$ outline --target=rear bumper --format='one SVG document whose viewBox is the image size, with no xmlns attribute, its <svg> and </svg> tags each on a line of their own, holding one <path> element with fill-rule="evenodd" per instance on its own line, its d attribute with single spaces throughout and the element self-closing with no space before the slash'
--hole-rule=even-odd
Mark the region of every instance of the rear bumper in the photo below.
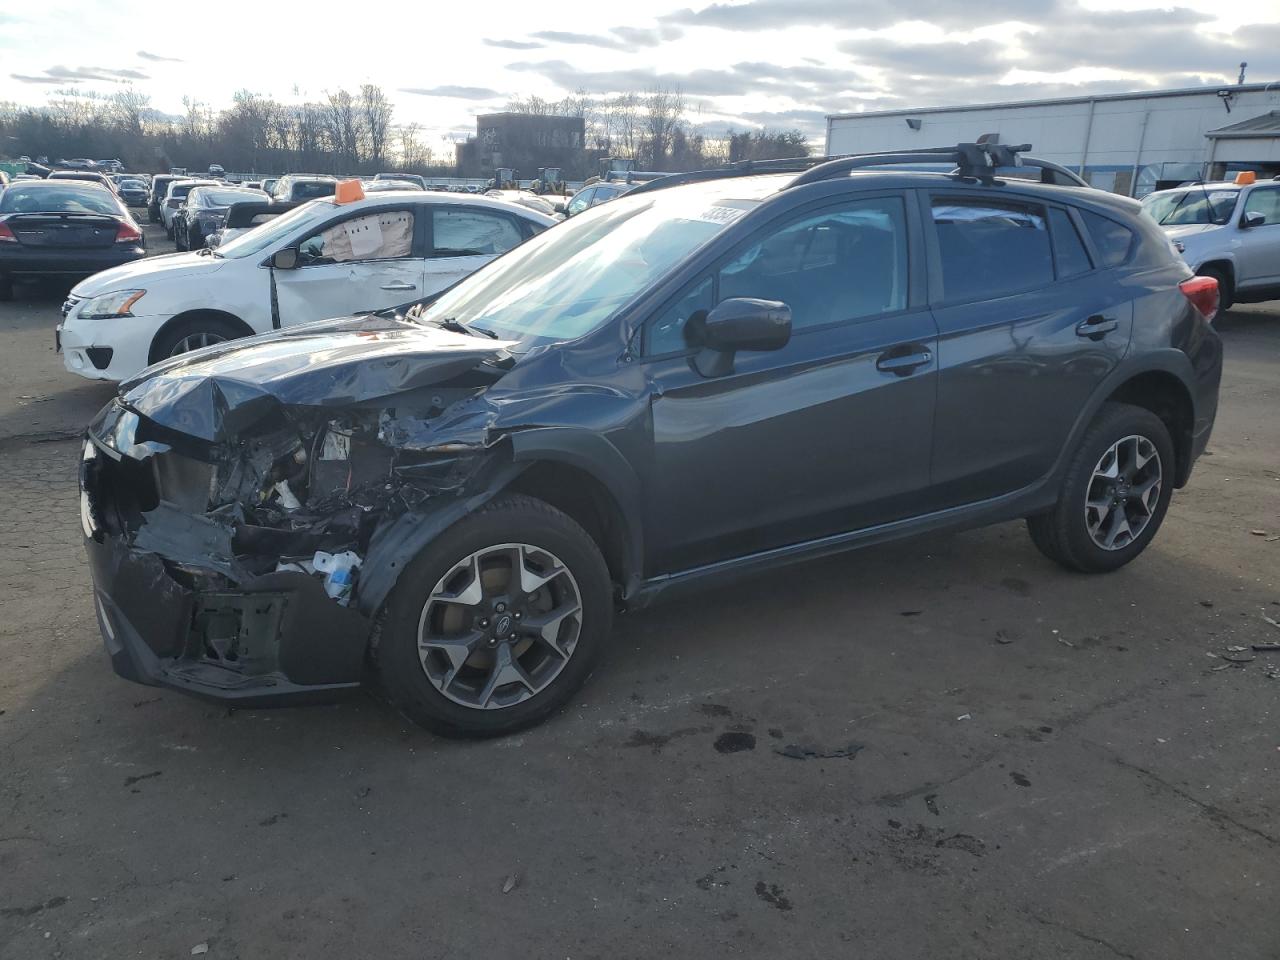
<svg viewBox="0 0 1280 960">
<path fill-rule="evenodd" d="M 206 699 L 249 707 L 265 707 L 331 701 L 359 689 L 370 628 L 368 619 L 331 601 L 318 580 L 303 574 L 270 574 L 235 590 L 199 591 L 179 584 L 158 555 L 130 548 L 119 538 L 101 534 L 85 541 L 93 577 L 95 612 L 112 667 L 119 676 L 144 685 L 164 687 Z"/>
<path fill-rule="evenodd" d="M 41 250 L 13 249 L 14 245 L 10 244 L 0 247 L 0 273 L 15 276 L 30 276 L 87 277 L 99 272 L 144 258 L 147 252 L 143 246 L 130 244 L 95 250 Z"/>
</svg>

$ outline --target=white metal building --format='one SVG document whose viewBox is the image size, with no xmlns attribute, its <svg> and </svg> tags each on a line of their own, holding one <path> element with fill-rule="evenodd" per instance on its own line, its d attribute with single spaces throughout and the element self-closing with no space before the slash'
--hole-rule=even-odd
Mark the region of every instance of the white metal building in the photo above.
<svg viewBox="0 0 1280 960">
<path fill-rule="evenodd" d="M 977 105 L 831 115 L 827 119 L 827 155 L 909 149 L 976 141 L 983 134 L 996 134 L 1004 144 L 1031 143 L 1034 155 L 1075 169 L 1097 187 L 1136 196 L 1197 178 L 1220 179 L 1234 171 L 1249 169 L 1266 176 L 1280 175 L 1280 81 L 1267 83 Z"/>
</svg>

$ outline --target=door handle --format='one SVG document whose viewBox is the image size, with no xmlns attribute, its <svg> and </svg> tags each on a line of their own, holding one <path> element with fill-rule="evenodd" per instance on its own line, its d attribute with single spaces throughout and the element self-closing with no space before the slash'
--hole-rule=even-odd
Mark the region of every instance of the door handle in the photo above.
<svg viewBox="0 0 1280 960">
<path fill-rule="evenodd" d="M 907 353 L 896 353 L 892 351 L 884 353 L 877 359 L 876 366 L 879 371 L 894 373 L 899 376 L 905 376 L 913 373 L 916 369 L 932 362 L 933 356 L 929 350 L 918 350 Z"/>
<path fill-rule="evenodd" d="M 405 282 L 394 282 L 380 286 L 382 290 L 395 291 L 407 291 L 416 289 L 416 285 Z"/>
<path fill-rule="evenodd" d="M 1099 315 L 1093 315 L 1078 325 L 1075 332 L 1079 336 L 1098 340 L 1107 333 L 1118 330 L 1118 323 L 1114 318 L 1110 318 Z"/>
</svg>

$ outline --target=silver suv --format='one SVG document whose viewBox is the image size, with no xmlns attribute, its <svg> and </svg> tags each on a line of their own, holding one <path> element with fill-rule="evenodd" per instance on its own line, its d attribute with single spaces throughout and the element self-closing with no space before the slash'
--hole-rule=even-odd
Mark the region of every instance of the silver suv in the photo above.
<svg viewBox="0 0 1280 960">
<path fill-rule="evenodd" d="M 1144 211 L 1158 222 L 1196 274 L 1215 277 L 1220 283 L 1220 309 L 1226 310 L 1235 302 L 1257 302 L 1280 298 L 1280 179 L 1254 182 L 1247 174 L 1232 182 L 1196 183 L 1150 194 L 1142 202 Z"/>
</svg>

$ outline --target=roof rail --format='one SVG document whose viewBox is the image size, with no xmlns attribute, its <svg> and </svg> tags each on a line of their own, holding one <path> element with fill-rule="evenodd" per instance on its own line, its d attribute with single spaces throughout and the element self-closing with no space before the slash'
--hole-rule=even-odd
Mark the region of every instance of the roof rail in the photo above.
<svg viewBox="0 0 1280 960">
<path fill-rule="evenodd" d="M 764 161 L 741 161 L 723 168 L 670 175 L 635 188 L 630 195 L 690 183 L 767 173 L 796 172 L 800 174 L 786 189 L 843 176 L 856 169 L 903 165 L 950 163 L 956 165 L 950 175 L 990 182 L 1004 169 L 1023 167 L 1038 168 L 1041 172 L 1041 182 L 1087 187 L 1088 183 L 1072 171 L 1057 163 L 1022 155 L 1031 145 L 1007 145 L 984 143 L 961 143 L 954 147 L 927 148 L 904 152 L 888 152 L 814 158 L 792 158 Z"/>
</svg>

